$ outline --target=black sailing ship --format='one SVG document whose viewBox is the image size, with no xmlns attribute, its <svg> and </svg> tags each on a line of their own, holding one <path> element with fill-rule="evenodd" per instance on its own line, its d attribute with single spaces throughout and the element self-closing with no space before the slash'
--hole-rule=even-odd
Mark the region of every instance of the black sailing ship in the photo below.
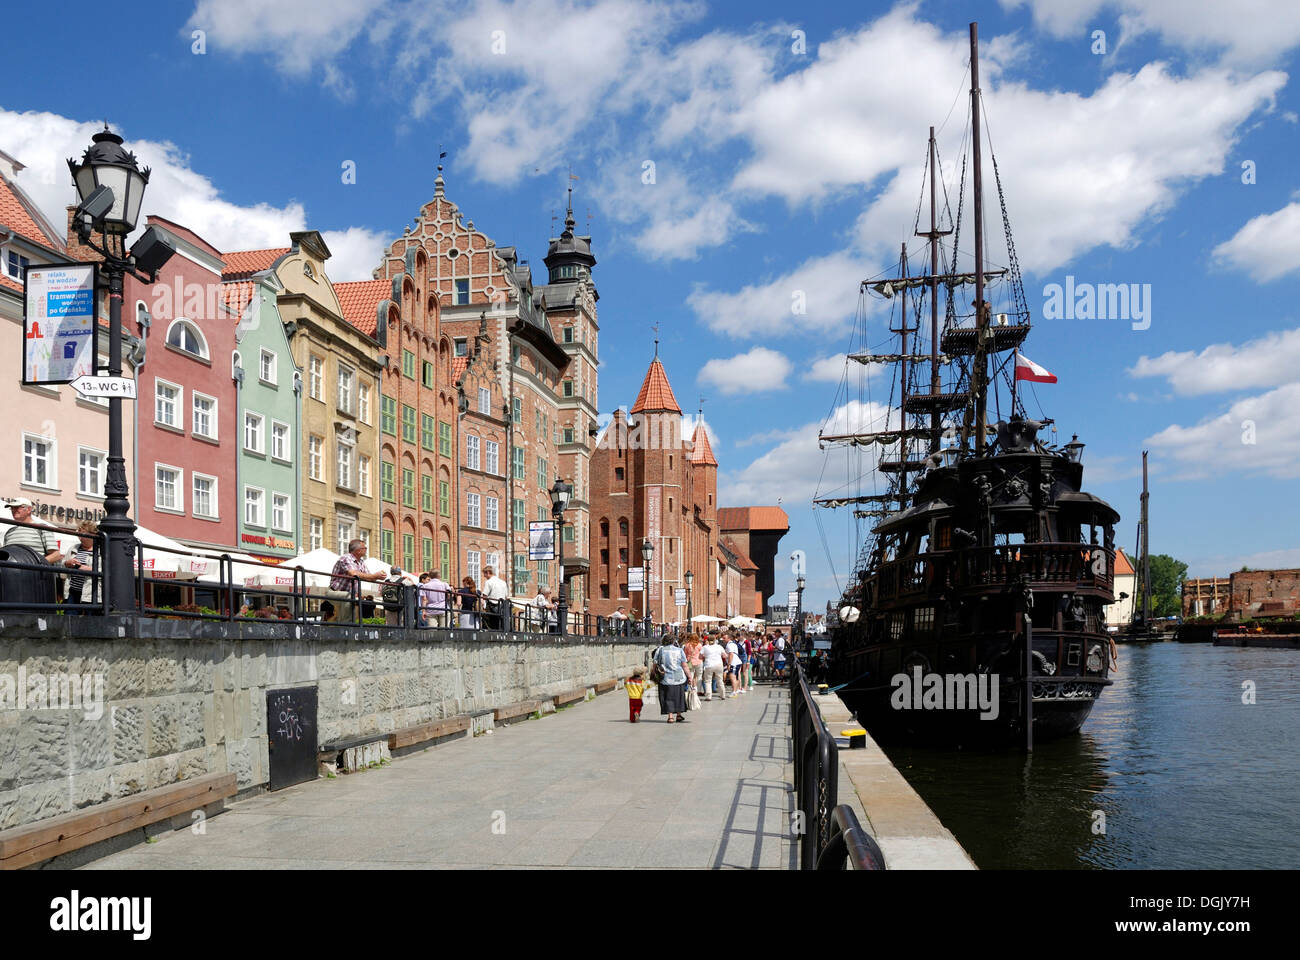
<svg viewBox="0 0 1300 960">
<path fill-rule="evenodd" d="M 848 354 L 850 370 L 892 370 L 889 411 L 868 424 L 827 423 L 820 436 L 822 448 L 846 446 L 859 460 L 847 483 L 814 499 L 815 508 L 853 507 L 855 520 L 870 532 L 860 537 L 855 569 L 838 603 L 828 606 L 831 681 L 841 698 L 878 740 L 949 745 L 1024 742 L 1077 733 L 1107 684 L 1113 653 L 1102 609 L 1113 601 L 1115 509 L 1082 489 L 1082 442 L 1058 443 L 1041 433 L 1054 421 L 1028 417 L 1014 372 L 1031 325 L 996 160 L 991 151 L 1007 249 L 1005 266 L 990 270 L 985 253 L 977 25 L 971 24 L 969 148 L 962 163 L 955 218 L 941 182 L 933 126 L 928 151 L 929 230 L 921 229 L 922 203 L 918 202 L 915 233 L 928 241 L 929 272 L 911 276 L 904 244 L 897 276 L 862 283 L 862 304 L 873 293 L 890 300 L 890 352 L 874 353 L 865 339 L 865 306 L 855 336 L 863 348 Z M 971 270 L 957 270 L 968 165 L 973 241 Z M 850 377 L 846 371 L 844 409 L 880 409 L 847 403 Z M 929 343 L 921 334 L 928 311 Z"/>
</svg>

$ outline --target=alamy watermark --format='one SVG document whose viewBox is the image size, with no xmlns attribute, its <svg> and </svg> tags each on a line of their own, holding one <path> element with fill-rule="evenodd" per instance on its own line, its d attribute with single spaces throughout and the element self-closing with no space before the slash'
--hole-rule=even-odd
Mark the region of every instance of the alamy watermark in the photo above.
<svg viewBox="0 0 1300 960">
<path fill-rule="evenodd" d="M 1151 284 L 1125 283 L 1096 284 L 1076 281 L 1072 275 L 1067 275 L 1064 285 L 1053 283 L 1045 285 L 1043 289 L 1044 304 L 1043 317 L 1049 320 L 1131 320 L 1133 330 L 1145 330 L 1150 327 L 1152 299 Z"/>
<path fill-rule="evenodd" d="M 21 665 L 16 674 L 0 673 L 0 710 L 80 710 L 86 720 L 95 721 L 104 715 L 104 674 L 30 673 Z"/>
<path fill-rule="evenodd" d="M 891 679 L 891 685 L 894 689 L 889 700 L 894 710 L 980 710 L 982 720 L 995 720 L 999 714 L 999 677 L 995 674 L 948 674 L 924 673 L 919 665 L 912 668 L 910 673 L 895 674 Z"/>
</svg>

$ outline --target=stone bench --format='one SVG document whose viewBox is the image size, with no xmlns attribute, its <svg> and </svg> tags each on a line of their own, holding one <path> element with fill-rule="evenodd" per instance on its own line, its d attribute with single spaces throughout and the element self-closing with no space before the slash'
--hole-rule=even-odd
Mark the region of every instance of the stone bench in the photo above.
<svg viewBox="0 0 1300 960">
<path fill-rule="evenodd" d="M 388 735 L 388 745 L 391 752 L 434 741 L 469 730 L 474 718 L 468 714 L 463 714 L 403 728 Z"/>
<path fill-rule="evenodd" d="M 19 869 L 170 818 L 196 810 L 235 795 L 238 781 L 235 773 L 214 773 L 184 780 L 165 787 L 157 788 L 60 816 L 0 831 L 0 870 Z"/>
<path fill-rule="evenodd" d="M 493 710 L 494 723 L 499 725 L 529 718 L 533 714 L 551 705 L 549 701 L 531 700 L 526 700 L 498 707 Z"/>
</svg>

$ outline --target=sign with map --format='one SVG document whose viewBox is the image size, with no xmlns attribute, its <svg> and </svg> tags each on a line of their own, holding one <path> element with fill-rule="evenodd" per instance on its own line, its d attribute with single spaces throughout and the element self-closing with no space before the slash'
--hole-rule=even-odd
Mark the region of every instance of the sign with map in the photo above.
<svg viewBox="0 0 1300 960">
<path fill-rule="evenodd" d="M 69 383 L 81 377 L 95 375 L 98 352 L 98 326 L 96 318 L 97 265 L 93 264 L 31 265 L 24 272 L 25 301 L 23 341 L 23 384 Z"/>
</svg>

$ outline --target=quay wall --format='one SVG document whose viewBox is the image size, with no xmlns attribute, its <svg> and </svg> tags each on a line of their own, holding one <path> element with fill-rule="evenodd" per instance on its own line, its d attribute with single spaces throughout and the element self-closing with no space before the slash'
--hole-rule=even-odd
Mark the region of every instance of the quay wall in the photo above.
<svg viewBox="0 0 1300 960">
<path fill-rule="evenodd" d="M 432 720 L 555 695 L 629 673 L 653 645 L 639 638 L 620 639 L 264 622 L 236 623 L 142 618 L 0 615 L 0 829 L 23 825 L 204 774 L 235 772 L 240 793 L 262 790 L 268 784 L 267 690 L 313 686 L 318 692 L 318 743 L 395 730 Z M 90 678 L 91 702 L 69 710 L 26 696 L 16 699 L 19 678 L 33 690 L 48 689 L 48 678 Z"/>
</svg>

